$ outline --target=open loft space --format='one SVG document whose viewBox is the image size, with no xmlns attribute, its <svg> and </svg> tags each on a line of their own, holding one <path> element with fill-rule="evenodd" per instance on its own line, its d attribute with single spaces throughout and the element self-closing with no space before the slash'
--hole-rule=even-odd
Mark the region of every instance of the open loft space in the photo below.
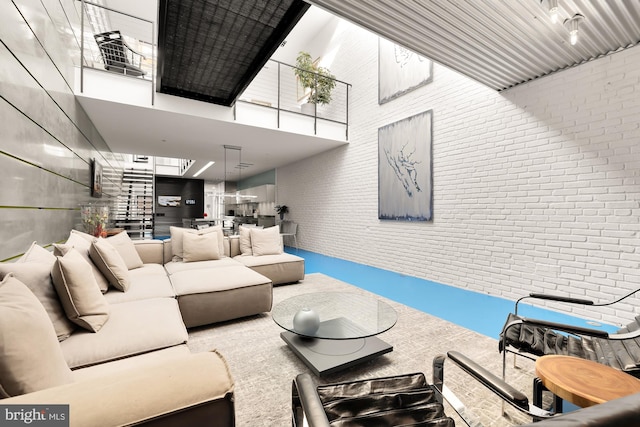
<svg viewBox="0 0 640 427">
<path fill-rule="evenodd" d="M 325 426 L 329 425 L 535 425 L 600 426 L 640 425 L 640 298 L 640 47 L 640 2 L 621 0 L 436 0 L 425 2 L 308 0 L 225 1 L 161 0 L 58 0 L 46 2 L 15 0 L 0 5 L 0 117 L 3 133 L 0 163 L 5 179 L 0 198 L 0 392 L 3 422 L 22 421 L 44 409 L 63 425 Z M 336 398 L 337 389 L 369 390 L 372 381 L 394 391 Z"/>
</svg>

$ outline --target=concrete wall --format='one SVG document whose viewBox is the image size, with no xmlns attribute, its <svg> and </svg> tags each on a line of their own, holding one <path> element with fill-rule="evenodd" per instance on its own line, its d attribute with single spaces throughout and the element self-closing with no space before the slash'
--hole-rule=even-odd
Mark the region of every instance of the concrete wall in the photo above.
<svg viewBox="0 0 640 427">
<path fill-rule="evenodd" d="M 65 239 L 71 228 L 80 226 L 79 204 L 87 202 L 107 201 L 119 191 L 123 162 L 110 151 L 74 97 L 72 90 L 73 86 L 74 65 L 79 65 L 79 2 L 71 0 L 49 1 L 25 1 L 0 1 L 0 166 L 2 181 L 0 194 L 0 260 L 10 259 L 24 252 L 35 239 L 44 246 Z M 103 167 L 103 199 L 91 199 L 90 194 L 90 161 L 94 157 Z"/>
<path fill-rule="evenodd" d="M 299 223 L 298 238 L 301 248 L 451 285 L 513 299 L 533 291 L 551 291 L 578 296 L 608 299 L 640 287 L 640 72 L 640 47 L 636 47 L 497 93 L 436 63 L 433 82 L 382 106 L 377 104 L 377 36 L 344 22 L 338 29 L 334 42 L 340 46 L 331 71 L 340 79 L 354 83 L 350 99 L 350 145 L 277 170 L 278 202 L 290 206 L 290 218 Z M 434 220 L 426 223 L 386 222 L 377 219 L 378 128 L 418 113 L 433 109 Z M 615 322 L 625 321 L 638 314 L 638 298 L 618 309 L 578 310 L 574 314 Z"/>
</svg>

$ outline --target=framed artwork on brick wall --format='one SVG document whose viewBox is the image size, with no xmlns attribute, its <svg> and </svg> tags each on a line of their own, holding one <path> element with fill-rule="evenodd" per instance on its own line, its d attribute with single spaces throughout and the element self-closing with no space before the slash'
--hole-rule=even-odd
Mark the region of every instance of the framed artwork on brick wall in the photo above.
<svg viewBox="0 0 640 427">
<path fill-rule="evenodd" d="M 432 220 L 433 214 L 432 151 L 432 125 L 433 109 L 385 126 L 378 129 L 378 146 L 379 150 L 378 163 L 378 218 L 385 220 L 426 221 Z"/>
<path fill-rule="evenodd" d="M 431 82 L 433 78 L 433 65 L 432 61 L 417 54 L 401 46 L 381 38 L 379 38 L 379 51 L 378 60 L 379 70 L 378 81 L 378 103 L 382 104 L 390 101 Z"/>
</svg>

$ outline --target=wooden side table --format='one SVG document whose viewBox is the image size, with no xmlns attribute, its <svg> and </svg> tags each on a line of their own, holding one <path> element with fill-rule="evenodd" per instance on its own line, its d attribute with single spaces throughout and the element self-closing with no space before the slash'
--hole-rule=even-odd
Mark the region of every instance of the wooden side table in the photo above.
<svg viewBox="0 0 640 427">
<path fill-rule="evenodd" d="M 619 370 L 588 360 L 569 356 L 557 355 L 546 355 L 536 360 L 535 367 L 536 374 L 546 388 L 557 396 L 578 406 L 583 407 L 591 406 L 628 395 L 640 392 L 640 380 Z"/>
</svg>

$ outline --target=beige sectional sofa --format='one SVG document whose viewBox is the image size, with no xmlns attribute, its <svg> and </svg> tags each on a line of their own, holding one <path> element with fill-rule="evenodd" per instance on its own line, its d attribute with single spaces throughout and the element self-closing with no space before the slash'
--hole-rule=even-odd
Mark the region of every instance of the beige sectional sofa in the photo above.
<svg viewBox="0 0 640 427">
<path fill-rule="evenodd" d="M 73 231 L 66 245 L 56 247 L 56 256 L 34 244 L 16 263 L 0 265 L 0 308 L 16 307 L 8 290 L 12 289 L 32 302 L 12 311 L 0 310 L 0 330 L 32 311 L 48 320 L 45 325 L 27 317 L 24 324 L 37 329 L 33 336 L 43 336 L 39 343 L 48 342 L 42 347 L 34 348 L 18 338 L 29 331 L 0 332 L 0 397 L 5 397 L 2 404 L 70 404 L 71 426 L 106 426 L 140 424 L 159 425 L 201 425 L 234 426 L 233 379 L 224 358 L 216 352 L 191 354 L 186 345 L 188 328 L 270 311 L 272 302 L 272 280 L 239 261 L 240 253 L 234 253 L 233 239 L 221 238 L 224 254 L 214 260 L 190 261 L 175 256 L 175 241 L 129 241 L 126 234 L 105 245 L 111 238 L 86 244 L 92 237 Z M 277 280 L 299 281 L 304 273 L 304 259 L 286 256 L 272 261 L 290 265 L 290 271 L 281 266 L 275 268 Z M 94 290 L 104 286 L 93 280 L 101 274 L 109 279 L 105 294 Z M 85 294 L 86 283 L 83 278 L 91 278 L 91 292 Z M 109 247 L 101 253 L 97 248 L 100 244 Z"/>
</svg>

